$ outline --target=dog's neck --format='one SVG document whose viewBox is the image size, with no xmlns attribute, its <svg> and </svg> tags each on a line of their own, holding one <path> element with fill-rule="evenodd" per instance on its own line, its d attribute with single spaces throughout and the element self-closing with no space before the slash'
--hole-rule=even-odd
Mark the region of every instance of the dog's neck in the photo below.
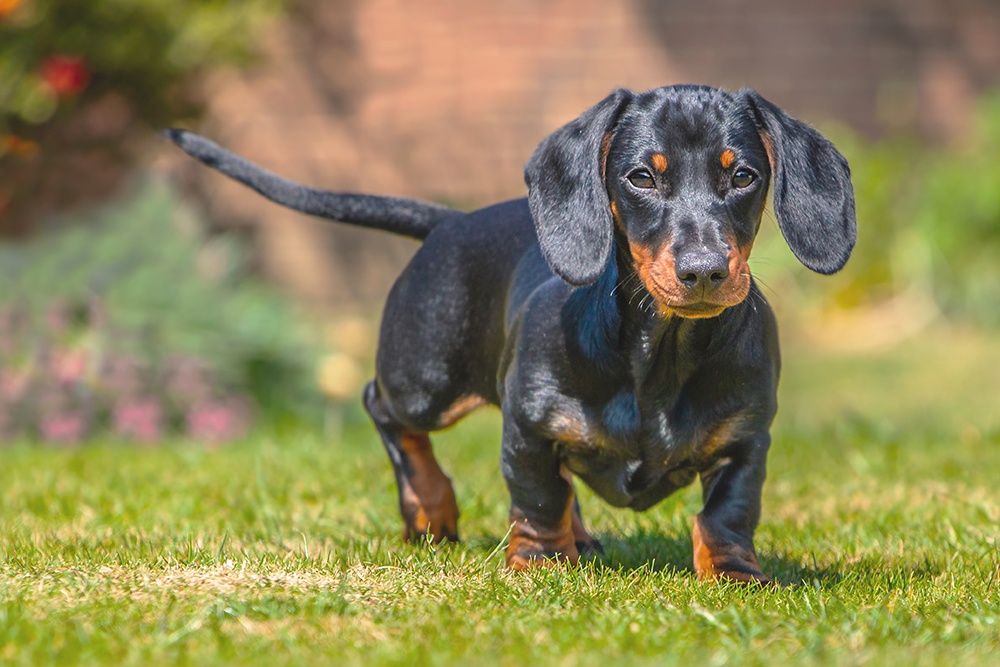
<svg viewBox="0 0 1000 667">
<path fill-rule="evenodd" d="M 688 372 L 684 360 L 695 339 L 695 322 L 666 312 L 647 289 L 637 273 L 630 253 L 622 245 L 617 245 L 615 260 L 615 270 L 619 287 L 614 296 L 620 317 L 620 340 L 622 347 L 629 355 L 629 366 L 637 394 L 642 395 L 644 387 L 656 386 L 658 394 L 662 392 L 673 393 L 670 389 L 678 390 Z"/>
<path fill-rule="evenodd" d="M 575 290 L 569 300 L 564 314 L 578 341 L 578 349 L 597 374 L 629 383 L 638 396 L 655 402 L 668 401 L 680 391 L 681 386 L 704 358 L 713 342 L 713 332 L 720 330 L 742 304 L 728 309 L 716 318 L 697 320 L 666 314 L 643 284 L 636 272 L 629 251 L 616 243 L 616 249 L 604 273 L 591 285 Z"/>
</svg>

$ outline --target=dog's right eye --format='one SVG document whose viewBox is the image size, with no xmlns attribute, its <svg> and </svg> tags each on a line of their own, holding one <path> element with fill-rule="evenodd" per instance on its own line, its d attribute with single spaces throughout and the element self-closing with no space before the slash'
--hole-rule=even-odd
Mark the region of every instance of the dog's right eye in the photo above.
<svg viewBox="0 0 1000 667">
<path fill-rule="evenodd" d="M 732 177 L 733 186 L 738 189 L 744 189 L 750 186 L 755 181 L 755 175 L 747 169 L 738 169 Z"/>
<path fill-rule="evenodd" d="M 638 169 L 628 174 L 627 179 L 634 187 L 641 189 L 651 189 L 655 187 L 655 183 L 653 178 L 649 171 L 645 169 Z"/>
</svg>

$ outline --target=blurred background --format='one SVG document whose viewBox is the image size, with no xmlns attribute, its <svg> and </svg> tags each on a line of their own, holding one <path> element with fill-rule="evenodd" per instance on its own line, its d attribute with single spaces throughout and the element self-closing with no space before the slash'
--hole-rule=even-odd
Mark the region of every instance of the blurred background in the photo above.
<svg viewBox="0 0 1000 667">
<path fill-rule="evenodd" d="M 674 0 L 426 0 L 0 0 L 0 443 L 26 437 L 66 445 L 97 436 L 151 444 L 175 434 L 211 443 L 236 439 L 258 424 L 327 424 L 358 416 L 359 389 L 369 376 L 380 302 L 416 245 L 406 240 L 318 221 L 281 209 L 191 160 L 156 137 L 157 128 L 189 127 L 289 178 L 326 188 L 421 197 L 468 209 L 524 194 L 521 167 L 539 140 L 620 85 L 640 90 L 676 83 L 701 83 L 734 89 L 747 85 L 833 138 L 852 165 L 861 233 L 855 255 L 841 274 L 824 279 L 797 265 L 768 215 L 751 264 L 781 319 L 786 359 L 784 423 L 846 421 L 881 430 L 918 428 L 931 409 L 943 434 L 973 442 L 997 440 L 1000 299 L 1000 4 L 993 0 L 707 0 L 697 3 Z"/>
</svg>

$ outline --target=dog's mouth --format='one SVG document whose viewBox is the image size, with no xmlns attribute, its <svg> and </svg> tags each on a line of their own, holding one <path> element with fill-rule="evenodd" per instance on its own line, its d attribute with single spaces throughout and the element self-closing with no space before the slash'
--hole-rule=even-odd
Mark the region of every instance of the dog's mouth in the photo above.
<svg viewBox="0 0 1000 667">
<path fill-rule="evenodd" d="M 690 294 L 678 295 L 679 290 L 666 290 L 655 281 L 651 280 L 647 285 L 647 289 L 657 302 L 660 311 L 665 315 L 693 319 L 702 319 L 716 317 L 728 308 L 739 304 L 746 298 L 749 292 L 749 281 L 747 278 L 745 290 L 736 285 L 728 289 L 724 286 L 715 291 L 711 296 L 716 298 L 692 299 Z"/>
<path fill-rule="evenodd" d="M 662 280 L 663 272 L 657 265 L 646 271 L 640 272 L 640 276 L 647 290 L 656 301 L 661 313 L 667 316 L 675 316 L 691 319 L 702 319 L 716 317 L 726 309 L 742 303 L 748 297 L 751 282 L 749 269 L 744 262 L 733 262 L 739 265 L 726 281 L 714 289 L 691 290 L 678 280 Z"/>
<path fill-rule="evenodd" d="M 666 316 L 676 316 L 692 319 L 700 319 L 716 317 L 728 308 L 742 303 L 748 296 L 751 284 L 750 271 L 747 261 L 749 249 L 736 249 L 735 244 L 729 254 L 727 276 L 720 282 L 709 280 L 684 280 L 678 275 L 675 259 L 668 244 L 664 244 L 658 251 L 652 251 L 640 244 L 630 243 L 630 248 L 636 272 L 646 289 L 655 300 L 661 313 Z"/>
</svg>

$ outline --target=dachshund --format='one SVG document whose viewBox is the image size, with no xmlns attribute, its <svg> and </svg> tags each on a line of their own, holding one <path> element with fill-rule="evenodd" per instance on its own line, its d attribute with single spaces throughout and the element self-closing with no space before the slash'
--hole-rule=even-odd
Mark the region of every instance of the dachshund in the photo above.
<svg viewBox="0 0 1000 667">
<path fill-rule="evenodd" d="M 364 390 L 364 403 L 386 448 L 396 477 L 405 540 L 457 540 L 459 511 L 451 482 L 436 460 L 428 433 L 448 427 L 475 408 L 490 404 L 502 410 L 501 469 L 510 494 L 510 533 L 505 562 L 513 570 L 576 561 L 583 555 L 602 553 L 601 544 L 585 529 L 573 485 L 577 477 L 613 506 L 644 510 L 700 478 L 704 508 L 693 518 L 693 564 L 699 579 L 766 584 L 752 540 L 758 522 L 780 365 L 776 321 L 747 264 L 770 190 L 780 231 L 796 257 L 812 271 L 829 275 L 843 267 L 856 241 L 855 199 L 847 161 L 825 137 L 748 88 L 734 93 L 702 86 L 679 85 L 638 93 L 620 88 L 542 141 L 525 166 L 527 197 L 467 213 L 415 200 L 317 190 L 287 181 L 188 131 L 167 129 L 166 135 L 191 155 L 280 204 L 305 213 L 414 238 L 423 242 L 388 294 L 380 331 L 375 377 Z"/>
</svg>

